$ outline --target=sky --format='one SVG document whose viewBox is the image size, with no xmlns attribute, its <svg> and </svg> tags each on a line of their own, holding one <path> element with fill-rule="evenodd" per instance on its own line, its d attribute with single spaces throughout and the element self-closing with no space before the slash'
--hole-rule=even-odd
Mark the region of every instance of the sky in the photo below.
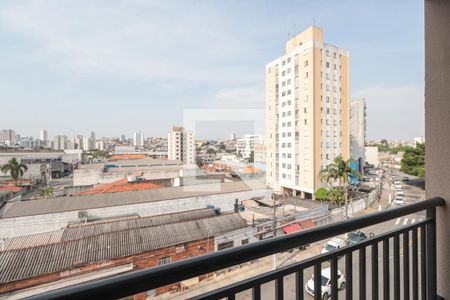
<svg viewBox="0 0 450 300">
<path fill-rule="evenodd" d="M 137 0 L 72 0 L 0 1 L 0 128 L 12 128 L 22 135 L 38 137 L 39 129 L 47 129 L 50 137 L 59 134 L 88 134 L 94 130 L 98 136 L 131 136 L 134 131 L 141 130 L 148 136 L 165 136 L 172 125 L 182 124 L 184 110 L 202 108 L 265 108 L 264 73 L 266 64 L 283 54 L 286 39 L 314 24 L 324 29 L 324 41 L 350 51 L 350 79 L 351 99 L 365 96 L 367 109 L 367 139 L 410 139 L 424 134 L 424 66 L 423 1 L 300 1 L 228 0 L 216 1 L 163 0 L 159 1 Z M 248 123 L 219 121 L 215 125 L 199 120 L 198 138 L 225 138 L 233 131 L 242 136 L 249 127 Z"/>
</svg>

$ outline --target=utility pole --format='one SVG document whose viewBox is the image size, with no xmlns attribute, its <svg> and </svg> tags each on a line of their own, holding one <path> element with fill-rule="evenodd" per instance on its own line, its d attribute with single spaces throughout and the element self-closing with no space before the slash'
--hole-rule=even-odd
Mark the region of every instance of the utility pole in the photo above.
<svg viewBox="0 0 450 300">
<path fill-rule="evenodd" d="M 276 227 L 277 223 L 276 218 L 276 200 L 277 196 L 276 193 L 272 192 L 273 208 L 273 222 L 272 226 L 273 234 L 273 238 L 277 237 L 276 236 Z M 276 254 L 275 252 L 272 256 L 272 269 L 275 270 L 276 268 Z"/>
</svg>

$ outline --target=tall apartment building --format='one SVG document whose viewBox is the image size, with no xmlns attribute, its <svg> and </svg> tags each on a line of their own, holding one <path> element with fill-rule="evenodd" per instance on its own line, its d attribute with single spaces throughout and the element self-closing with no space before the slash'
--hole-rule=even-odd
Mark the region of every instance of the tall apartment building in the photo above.
<svg viewBox="0 0 450 300">
<path fill-rule="evenodd" d="M 366 127 L 366 112 L 365 99 L 361 98 L 353 101 L 350 104 L 350 154 L 351 158 L 357 162 L 359 172 L 363 175 L 363 169 L 365 162 L 365 149 Z"/>
<path fill-rule="evenodd" d="M 174 126 L 168 134 L 168 159 L 173 160 L 180 160 L 184 164 L 195 164 L 196 162 L 195 158 L 196 158 L 194 131 L 185 131 L 183 127 L 176 127 Z"/>
<path fill-rule="evenodd" d="M 144 145 L 144 134 L 140 131 L 136 131 L 138 132 L 134 132 L 133 136 L 134 146 L 141 147 L 145 146 Z"/>
<path fill-rule="evenodd" d="M 0 131 L 0 142 L 2 142 L 9 146 L 12 146 L 16 144 L 16 135 L 15 130 L 11 129 L 4 129 Z"/>
<path fill-rule="evenodd" d="M 54 139 L 54 141 L 53 146 L 54 150 L 63 150 L 68 149 L 67 140 L 67 136 L 65 135 L 56 135 Z"/>
<path fill-rule="evenodd" d="M 258 144 L 264 144 L 264 136 L 260 135 L 245 134 L 244 137 L 236 140 L 236 153 L 242 157 L 242 158 L 246 159 L 250 158 L 251 152 L 255 150 L 254 146 Z"/>
<path fill-rule="evenodd" d="M 83 140 L 81 149 L 85 150 L 86 151 L 90 151 L 95 149 L 96 147 L 96 142 L 95 138 L 89 137 L 83 137 L 82 140 Z"/>
<path fill-rule="evenodd" d="M 320 171 L 340 155 L 345 159 L 350 158 L 349 131 L 349 52 L 324 42 L 322 29 L 315 27 L 311 27 L 287 41 L 285 54 L 266 65 L 266 151 L 267 183 L 277 191 L 287 192 L 295 195 L 299 193 L 308 197 L 314 197 L 314 192 L 324 184 L 320 178 Z"/>
<path fill-rule="evenodd" d="M 48 139 L 48 134 L 47 130 L 43 129 L 44 130 L 40 130 L 39 137 L 40 140 L 43 141 L 47 141 Z"/>
</svg>

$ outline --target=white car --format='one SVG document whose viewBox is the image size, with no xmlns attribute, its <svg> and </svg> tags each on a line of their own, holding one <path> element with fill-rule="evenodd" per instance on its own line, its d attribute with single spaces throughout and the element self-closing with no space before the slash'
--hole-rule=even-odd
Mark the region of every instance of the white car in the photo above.
<svg viewBox="0 0 450 300">
<path fill-rule="evenodd" d="M 403 191 L 404 190 L 397 190 L 396 193 L 397 196 L 404 196 L 405 195 Z"/>
<path fill-rule="evenodd" d="M 325 253 L 331 252 L 346 246 L 346 245 L 345 241 L 339 238 L 333 238 L 326 243 L 321 251 L 322 254 Z"/>
<path fill-rule="evenodd" d="M 331 294 L 331 272 L 330 268 L 326 268 L 321 270 L 321 299 L 325 300 L 329 299 L 329 298 Z M 345 289 L 346 283 L 345 277 L 344 276 L 340 270 L 337 270 L 338 275 L 337 282 L 338 289 L 342 290 Z M 312 278 L 305 284 L 306 292 L 312 296 L 314 296 L 314 276 L 312 276 Z"/>
<path fill-rule="evenodd" d="M 393 201 L 395 205 L 401 206 L 405 204 L 405 203 L 402 197 L 398 196 L 393 200 L 395 201 Z"/>
</svg>

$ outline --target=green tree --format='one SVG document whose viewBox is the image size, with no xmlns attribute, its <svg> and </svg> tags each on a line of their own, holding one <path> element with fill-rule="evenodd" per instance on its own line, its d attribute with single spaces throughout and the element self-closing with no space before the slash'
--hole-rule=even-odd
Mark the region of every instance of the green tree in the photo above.
<svg viewBox="0 0 450 300">
<path fill-rule="evenodd" d="M 317 189 L 315 193 L 316 199 L 321 201 L 328 200 L 328 190 L 326 188 L 322 187 L 321 187 Z"/>
<path fill-rule="evenodd" d="M 253 163 L 254 161 L 254 151 L 253 150 L 250 152 L 249 163 Z"/>
<path fill-rule="evenodd" d="M 208 154 L 214 154 L 217 152 L 212 148 L 208 148 L 207 151 Z"/>
<path fill-rule="evenodd" d="M 406 149 L 401 162 L 401 166 L 400 170 L 405 173 L 410 175 L 417 176 L 421 178 L 425 177 L 425 144 L 417 144 L 415 148 L 410 147 Z"/>
<path fill-rule="evenodd" d="M 328 193 L 328 198 L 331 202 L 336 204 L 339 205 L 346 203 L 346 197 L 345 193 L 341 188 L 335 187 L 331 189 L 330 190 Z"/>
<path fill-rule="evenodd" d="M 331 186 L 336 182 L 338 183 L 339 191 L 344 193 L 344 200 L 346 208 L 345 216 L 348 218 L 348 195 L 349 181 L 350 175 L 360 178 L 361 177 L 360 173 L 350 167 L 350 164 L 354 161 L 350 159 L 346 161 L 340 155 L 334 159 L 334 162 L 328 165 L 325 169 L 321 171 L 320 176 L 324 180 Z M 341 200 L 337 196 L 337 192 L 332 192 L 336 194 L 336 201 Z"/>
<path fill-rule="evenodd" d="M 49 198 L 53 196 L 53 194 L 54 188 L 50 186 L 45 186 L 38 191 L 36 195 L 39 198 Z"/>
<path fill-rule="evenodd" d="M 12 158 L 7 162 L 9 163 L 5 164 L 1 167 L 1 171 L 4 173 L 9 173 L 11 177 L 15 182 L 15 185 L 17 185 L 17 181 L 18 181 L 20 177 L 22 177 L 24 173 L 28 170 L 27 166 L 25 164 L 21 164 L 15 159 L 17 158 Z"/>
</svg>

